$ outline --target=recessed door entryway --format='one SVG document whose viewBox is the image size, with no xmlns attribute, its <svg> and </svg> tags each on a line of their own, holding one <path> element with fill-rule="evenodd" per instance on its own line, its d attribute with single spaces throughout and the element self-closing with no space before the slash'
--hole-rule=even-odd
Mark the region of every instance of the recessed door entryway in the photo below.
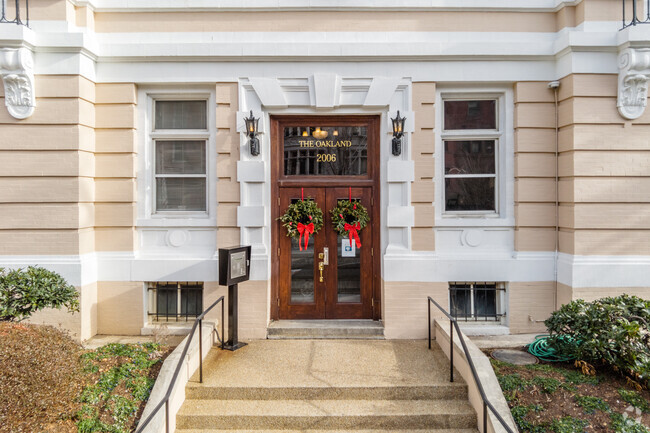
<svg viewBox="0 0 650 433">
<path fill-rule="evenodd" d="M 303 116 L 279 116 L 271 118 L 272 151 L 276 161 L 273 165 L 273 251 L 278 255 L 273 262 L 273 297 L 275 304 L 271 314 L 273 319 L 378 319 L 380 310 L 378 285 L 379 263 L 379 196 L 378 192 L 379 116 Z M 313 200 L 323 213 L 323 228 L 308 238 L 290 238 L 278 219 L 291 204 L 301 200 Z M 359 246 L 345 234 L 338 233 L 334 228 L 331 211 L 342 201 L 358 202 L 367 209 L 370 221 L 359 233 Z"/>
</svg>

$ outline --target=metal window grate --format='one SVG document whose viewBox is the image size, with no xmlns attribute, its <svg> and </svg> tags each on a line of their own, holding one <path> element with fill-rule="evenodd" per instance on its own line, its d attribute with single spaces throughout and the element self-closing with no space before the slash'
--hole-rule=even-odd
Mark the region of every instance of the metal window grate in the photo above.
<svg viewBox="0 0 650 433">
<path fill-rule="evenodd" d="M 23 25 L 29 28 L 29 7 L 28 0 L 0 0 L 1 8 L 0 23 L 5 23 Z M 13 13 L 14 18 L 10 20 L 8 16 Z"/>
<path fill-rule="evenodd" d="M 458 319 L 466 321 L 497 321 L 506 314 L 503 311 L 503 295 L 505 292 L 505 283 L 497 282 L 449 282 L 450 302 L 450 307 L 451 315 Z"/>
<path fill-rule="evenodd" d="M 199 282 L 160 282 L 156 283 L 150 283 L 148 289 L 148 315 L 151 322 L 189 321 L 199 316 L 203 310 L 203 283 Z"/>
<path fill-rule="evenodd" d="M 630 0 L 621 0 L 622 8 L 622 26 L 621 30 L 631 26 L 635 26 L 639 24 L 650 24 L 650 0 L 641 0 L 643 1 L 635 0 L 631 1 L 631 5 L 626 8 L 626 2 L 630 2 Z M 643 11 L 639 3 L 641 4 L 644 10 Z"/>
</svg>

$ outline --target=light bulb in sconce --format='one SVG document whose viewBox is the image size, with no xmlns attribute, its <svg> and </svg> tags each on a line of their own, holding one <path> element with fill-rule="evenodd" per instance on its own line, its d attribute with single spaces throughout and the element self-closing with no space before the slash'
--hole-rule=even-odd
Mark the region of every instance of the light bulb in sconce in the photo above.
<svg viewBox="0 0 650 433">
<path fill-rule="evenodd" d="M 323 139 L 327 137 L 328 136 L 328 132 L 324 130 L 320 130 L 322 129 L 320 127 L 316 127 L 316 128 L 312 134 L 313 137 L 317 139 Z"/>
<path fill-rule="evenodd" d="M 338 137 L 339 133 L 338 134 L 338 130 L 334 130 L 333 132 L 333 136 Z"/>
<path fill-rule="evenodd" d="M 307 131 L 303 131 L 302 134 L 303 137 L 307 137 L 308 136 L 308 132 Z"/>
</svg>

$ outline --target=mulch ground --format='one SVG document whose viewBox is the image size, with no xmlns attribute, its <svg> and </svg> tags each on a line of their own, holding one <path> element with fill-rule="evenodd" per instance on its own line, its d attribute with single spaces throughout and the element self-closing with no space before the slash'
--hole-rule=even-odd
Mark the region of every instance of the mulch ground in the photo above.
<svg viewBox="0 0 650 433">
<path fill-rule="evenodd" d="M 81 405 L 75 401 L 84 386 L 84 379 L 81 373 L 79 357 L 83 350 L 78 344 L 61 332 L 51 327 L 0 322 L 0 433 L 26 433 L 45 432 L 70 433 L 78 431 L 73 418 Z"/>
<path fill-rule="evenodd" d="M 646 412 L 642 413 L 632 408 L 630 404 L 622 399 L 619 390 L 634 390 L 650 405 L 650 392 L 646 389 L 638 390 L 623 377 L 612 371 L 600 371 L 593 377 L 583 375 L 572 363 L 543 363 L 536 366 L 520 366 L 492 361 L 498 377 L 517 374 L 526 385 L 523 389 L 517 389 L 503 392 L 512 408 L 519 406 L 535 407 L 539 410 L 529 410 L 525 420 L 536 426 L 549 425 L 553 420 L 569 417 L 588 421 L 589 425 L 584 428 L 584 432 L 611 433 L 620 433 L 611 425 L 612 421 L 609 411 L 597 410 L 587 414 L 584 407 L 578 404 L 576 396 L 587 396 L 602 399 L 614 413 L 624 414 L 646 426 L 650 426 L 650 413 Z M 555 379 L 561 383 L 552 393 L 543 387 L 543 381 L 538 380 L 537 384 L 533 383 L 536 378 L 546 378 Z M 582 381 L 599 383 L 579 383 Z M 574 379 L 569 381 L 566 375 Z M 541 428 L 534 431 L 545 431 Z M 576 376 L 576 372 L 583 377 Z"/>
<path fill-rule="evenodd" d="M 84 371 L 84 363 L 80 356 L 88 352 L 66 334 L 52 327 L 4 322 L 0 322 L 0 433 L 78 433 L 77 423 L 82 405 L 79 400 L 83 389 L 97 383 L 102 373 L 123 364 L 127 359 L 123 357 L 110 357 L 96 361 L 99 368 L 94 372 Z M 127 431 L 133 430 L 147 401 L 137 401 L 137 411 L 128 420 Z M 164 345 L 159 351 L 151 354 L 152 358 L 163 360 L 174 348 Z M 97 408 L 101 420 L 110 423 L 110 413 L 106 409 L 105 403 L 98 403 Z M 149 369 L 145 376 L 154 379 L 158 374 L 163 362 L 158 362 Z M 123 383 L 113 389 L 112 394 L 125 397 L 130 396 Z"/>
</svg>

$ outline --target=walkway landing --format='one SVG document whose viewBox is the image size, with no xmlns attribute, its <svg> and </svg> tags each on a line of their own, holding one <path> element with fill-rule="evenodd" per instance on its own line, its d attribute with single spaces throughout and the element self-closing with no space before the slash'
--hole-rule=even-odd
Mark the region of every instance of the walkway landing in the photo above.
<svg viewBox="0 0 650 433">
<path fill-rule="evenodd" d="M 257 340 L 234 352 L 222 351 L 215 347 L 209 353 L 204 364 L 204 383 L 199 385 L 196 375 L 186 388 L 186 400 L 177 417 L 177 433 L 211 433 L 221 431 L 317 431 L 330 433 L 334 431 L 401 432 L 476 433 L 476 415 L 467 401 L 467 388 L 463 382 L 449 383 L 448 361 L 439 349 L 428 351 L 426 341 L 364 340 Z"/>
</svg>

